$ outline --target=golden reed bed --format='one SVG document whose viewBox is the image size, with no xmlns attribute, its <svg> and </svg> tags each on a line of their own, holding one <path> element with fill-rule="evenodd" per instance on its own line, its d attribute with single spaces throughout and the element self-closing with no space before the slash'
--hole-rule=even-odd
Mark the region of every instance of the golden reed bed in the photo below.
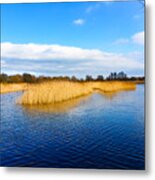
<svg viewBox="0 0 155 180">
<path fill-rule="evenodd" d="M 5 83 L 3 84 L 2 82 L 0 85 L 0 92 L 1 94 L 6 93 L 20 91 L 28 89 L 27 88 L 27 84 L 25 83 L 9 83 L 11 84 Z"/>
<path fill-rule="evenodd" d="M 96 90 L 100 91 L 105 93 L 114 92 L 125 90 L 133 90 L 136 88 L 136 84 L 132 82 L 111 81 L 109 82 L 81 82 L 61 81 L 49 81 L 51 82 L 46 82 L 35 84 L 31 84 L 27 85 L 27 89 L 26 90 L 22 96 L 18 101 L 18 103 L 27 105 L 44 104 L 54 104 L 59 102 L 63 102 L 69 100 L 82 96 L 88 95 L 92 93 Z"/>
</svg>

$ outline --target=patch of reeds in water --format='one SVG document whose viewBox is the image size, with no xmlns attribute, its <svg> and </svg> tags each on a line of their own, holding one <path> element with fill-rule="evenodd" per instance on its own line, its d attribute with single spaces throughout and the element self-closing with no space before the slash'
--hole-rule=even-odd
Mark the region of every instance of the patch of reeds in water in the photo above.
<svg viewBox="0 0 155 180">
<path fill-rule="evenodd" d="M 38 112 L 43 113 L 63 113 L 67 112 L 72 109 L 87 101 L 91 95 L 85 95 L 87 96 L 83 96 L 76 98 L 74 98 L 70 100 L 59 103 L 45 104 L 39 104 L 27 105 L 23 105 L 24 108 L 29 114 L 34 115 L 35 115 L 36 111 L 38 114 Z"/>
<path fill-rule="evenodd" d="M 116 81 L 98 82 L 81 82 L 61 81 L 52 81 L 50 82 L 46 82 L 35 84 L 28 85 L 27 89 L 24 93 L 22 97 L 18 100 L 18 103 L 27 105 L 42 104 L 53 104 L 66 101 L 69 100 L 82 96 L 88 95 L 92 93 L 96 90 L 100 91 L 105 93 L 114 92 L 125 90 L 133 90 L 136 88 L 136 84 L 131 82 Z"/>
<path fill-rule="evenodd" d="M 20 91 L 28 89 L 27 88 L 27 84 L 25 83 L 0 83 L 0 94 L 2 94 L 6 93 Z"/>
</svg>

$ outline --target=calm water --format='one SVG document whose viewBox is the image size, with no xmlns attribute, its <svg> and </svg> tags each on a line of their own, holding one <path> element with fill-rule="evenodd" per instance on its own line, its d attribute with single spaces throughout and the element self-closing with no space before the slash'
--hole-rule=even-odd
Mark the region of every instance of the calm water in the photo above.
<svg viewBox="0 0 155 180">
<path fill-rule="evenodd" d="M 106 96 L 96 93 L 88 97 L 54 107 L 49 106 L 39 107 L 24 107 L 16 104 L 15 101 L 22 93 L 12 93 L 1 95 L 1 165 L 6 166 L 54 167 L 73 168 L 88 168 L 123 169 L 144 169 L 144 85 L 138 85 L 136 91 L 131 91 L 121 92 L 117 94 L 110 94 Z"/>
</svg>

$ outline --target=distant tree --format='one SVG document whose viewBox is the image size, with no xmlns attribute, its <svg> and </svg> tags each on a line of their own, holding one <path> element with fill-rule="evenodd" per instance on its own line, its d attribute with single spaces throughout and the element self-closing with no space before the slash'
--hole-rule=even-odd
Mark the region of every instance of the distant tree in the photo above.
<svg viewBox="0 0 155 180">
<path fill-rule="evenodd" d="M 38 82 L 40 82 L 44 80 L 46 78 L 43 76 L 39 76 L 37 79 Z"/>
<path fill-rule="evenodd" d="M 141 79 L 139 80 L 143 80 L 144 82 L 145 78 L 144 76 L 139 78 Z"/>
<path fill-rule="evenodd" d="M 117 78 L 118 79 L 123 80 L 127 79 L 127 75 L 122 71 L 118 73 Z"/>
<path fill-rule="evenodd" d="M 115 71 L 113 74 L 113 79 L 116 80 L 117 78 L 117 73 Z"/>
<path fill-rule="evenodd" d="M 112 73 L 110 73 L 110 75 L 105 79 L 110 80 L 127 80 L 127 75 L 122 71 L 117 74 L 116 72 Z"/>
<path fill-rule="evenodd" d="M 36 78 L 36 82 L 40 82 L 53 80 L 52 79 L 52 78 L 48 76 L 42 76 L 44 75 L 40 76 Z"/>
<path fill-rule="evenodd" d="M 92 81 L 93 79 L 91 75 L 86 75 L 86 81 Z"/>
<path fill-rule="evenodd" d="M 70 79 L 70 77 L 66 76 L 64 76 L 64 80 L 69 81 Z"/>
<path fill-rule="evenodd" d="M 17 75 L 13 75 L 9 76 L 9 82 L 12 83 L 19 83 L 23 82 L 23 78 L 22 75 L 16 74 Z"/>
<path fill-rule="evenodd" d="M 103 75 L 98 75 L 96 80 L 101 81 L 105 80 L 104 79 Z"/>
<path fill-rule="evenodd" d="M 23 82 L 32 83 L 36 82 L 36 77 L 35 76 L 30 74 L 24 73 L 23 76 Z"/>
<path fill-rule="evenodd" d="M 83 82 L 85 80 L 82 78 L 78 81 Z"/>
<path fill-rule="evenodd" d="M 105 79 L 109 80 L 113 80 L 114 78 L 114 73 L 111 72 L 110 75 Z"/>
<path fill-rule="evenodd" d="M 77 78 L 74 76 L 72 76 L 71 79 L 73 81 L 77 81 Z"/>
<path fill-rule="evenodd" d="M 131 77 L 130 79 L 131 81 L 135 81 L 136 79 L 136 77 Z"/>
<path fill-rule="evenodd" d="M 2 73 L 1 75 L 0 73 L 0 81 L 1 83 L 5 83 L 9 81 L 9 76 L 6 74 Z"/>
<path fill-rule="evenodd" d="M 110 78 L 112 81 L 114 78 L 114 73 L 111 73 Z"/>
</svg>

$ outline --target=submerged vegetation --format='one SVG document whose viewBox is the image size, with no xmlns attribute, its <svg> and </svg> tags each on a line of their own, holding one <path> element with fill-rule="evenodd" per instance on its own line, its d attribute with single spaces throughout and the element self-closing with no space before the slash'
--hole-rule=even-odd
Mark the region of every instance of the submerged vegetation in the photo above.
<svg viewBox="0 0 155 180">
<path fill-rule="evenodd" d="M 66 101 L 69 100 L 79 97 L 91 94 L 92 93 L 97 90 L 105 93 L 121 91 L 122 90 L 133 90 L 136 88 L 136 84 L 132 82 L 110 81 L 112 82 L 105 81 L 107 82 L 79 82 L 59 81 L 48 81 L 50 82 L 45 82 L 36 84 L 32 84 L 28 85 L 28 89 L 24 92 L 23 96 L 18 100 L 18 103 L 27 105 L 40 104 L 53 104 Z"/>
</svg>

